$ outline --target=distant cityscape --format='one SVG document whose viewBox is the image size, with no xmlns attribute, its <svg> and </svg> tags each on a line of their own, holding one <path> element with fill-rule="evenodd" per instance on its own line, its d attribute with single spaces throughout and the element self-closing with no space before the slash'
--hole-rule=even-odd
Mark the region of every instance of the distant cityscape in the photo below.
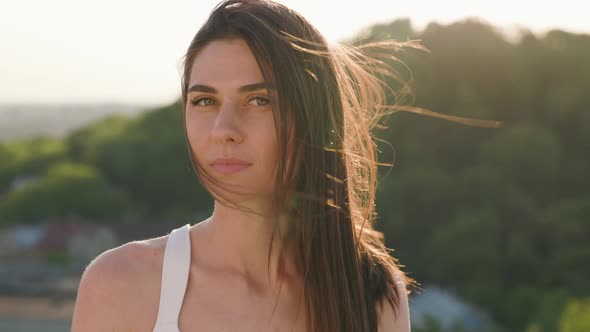
<svg viewBox="0 0 590 332">
<path fill-rule="evenodd" d="M 63 137 L 73 130 L 83 127 L 109 115 L 116 114 L 120 114 L 133 117 L 150 109 L 161 107 L 159 105 L 120 104 L 111 103 L 113 104 L 81 104 L 45 105 L 33 104 L 29 105 L 23 104 L 18 105 L 0 104 L 0 142 L 9 140 L 30 138 L 42 136 L 49 137 Z"/>
</svg>

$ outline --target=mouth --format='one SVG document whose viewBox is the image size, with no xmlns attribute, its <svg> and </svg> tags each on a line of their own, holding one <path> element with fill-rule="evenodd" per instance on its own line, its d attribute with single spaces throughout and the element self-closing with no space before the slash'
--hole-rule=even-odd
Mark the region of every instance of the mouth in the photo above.
<svg viewBox="0 0 590 332">
<path fill-rule="evenodd" d="M 231 174 L 239 172 L 244 170 L 250 167 L 251 163 L 238 159 L 234 158 L 221 158 L 217 159 L 210 164 L 213 169 L 221 173 L 226 174 Z"/>
</svg>

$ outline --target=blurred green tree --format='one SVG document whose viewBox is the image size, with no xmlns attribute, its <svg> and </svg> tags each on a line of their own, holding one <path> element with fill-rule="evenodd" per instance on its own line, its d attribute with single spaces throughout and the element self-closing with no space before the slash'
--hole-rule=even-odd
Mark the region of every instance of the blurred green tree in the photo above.
<svg viewBox="0 0 590 332">
<path fill-rule="evenodd" d="M 559 332 L 583 332 L 590 331 L 590 298 L 579 299 L 576 298 L 569 300 L 565 307 L 559 323 Z"/>
<path fill-rule="evenodd" d="M 50 167 L 38 182 L 30 184 L 8 194 L 7 198 L 0 203 L 0 210 L 1 220 L 9 223 L 36 222 L 43 220 L 67 217 L 73 215 L 81 217 L 85 220 L 93 220 L 104 221 L 117 216 L 124 212 L 129 200 L 127 194 L 108 185 L 95 168 L 86 165 L 69 163 L 60 163 Z"/>
</svg>

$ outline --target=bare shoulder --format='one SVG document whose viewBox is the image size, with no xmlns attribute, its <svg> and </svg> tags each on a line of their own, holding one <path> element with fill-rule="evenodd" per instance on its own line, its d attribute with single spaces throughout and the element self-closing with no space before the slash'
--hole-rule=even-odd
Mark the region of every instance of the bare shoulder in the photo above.
<svg viewBox="0 0 590 332">
<path fill-rule="evenodd" d="M 385 299 L 378 305 L 377 309 L 379 320 L 378 332 L 410 332 L 411 330 L 409 307 L 408 294 L 405 282 L 401 274 L 396 274 L 396 279 L 395 281 L 399 296 L 400 301 L 396 312 L 392 305 Z"/>
<path fill-rule="evenodd" d="M 138 328 L 138 322 L 146 321 L 146 317 L 153 317 L 154 323 L 157 313 L 161 276 L 161 269 L 166 237 L 141 241 L 134 241 L 106 251 L 94 259 L 87 267 L 82 276 L 78 290 L 72 321 L 72 331 L 132 331 Z"/>
</svg>

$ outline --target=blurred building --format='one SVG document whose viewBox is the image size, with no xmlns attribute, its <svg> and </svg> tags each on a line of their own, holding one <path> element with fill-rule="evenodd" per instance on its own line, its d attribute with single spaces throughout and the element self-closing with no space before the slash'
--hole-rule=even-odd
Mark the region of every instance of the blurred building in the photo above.
<svg viewBox="0 0 590 332">
<path fill-rule="evenodd" d="M 410 302 L 410 313 L 413 327 L 423 327 L 430 321 L 434 320 L 440 327 L 443 331 L 455 331 L 456 327 L 461 325 L 462 331 L 484 331 L 493 327 L 493 322 L 488 314 L 477 308 L 464 302 L 458 297 L 447 291 L 435 286 L 429 286 L 424 288 L 422 292 L 411 297 Z"/>
</svg>

